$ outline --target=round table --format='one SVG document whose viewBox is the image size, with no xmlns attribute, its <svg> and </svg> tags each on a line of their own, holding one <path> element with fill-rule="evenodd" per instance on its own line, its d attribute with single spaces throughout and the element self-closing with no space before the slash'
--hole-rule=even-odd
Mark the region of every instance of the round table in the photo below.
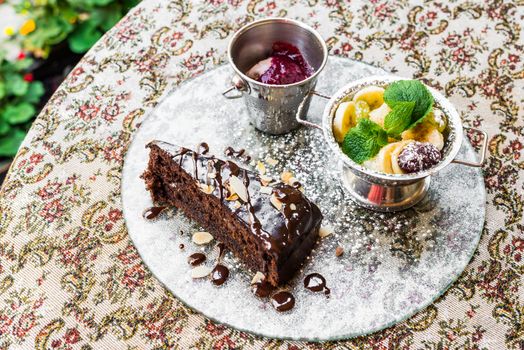
<svg viewBox="0 0 524 350">
<path fill-rule="evenodd" d="M 327 348 L 484 349 L 524 349 L 523 302 L 524 242 L 523 150 L 524 118 L 524 44 L 520 20 L 524 15 L 524 6 L 505 3 L 439 3 L 375 1 L 341 4 L 336 1 L 265 1 L 217 0 L 189 3 L 179 1 L 145 0 L 125 17 L 91 49 L 63 83 L 40 114 L 21 147 L 0 193 L 0 348 L 135 348 L 270 349 Z M 486 223 L 480 245 L 470 265 L 444 296 L 409 320 L 370 336 L 334 343 L 315 344 L 264 339 L 211 322 L 174 298 L 149 272 L 130 241 L 122 215 L 120 184 L 124 155 L 136 129 L 163 96 L 180 83 L 225 62 L 225 51 L 230 36 L 244 23 L 270 16 L 282 16 L 299 19 L 315 27 L 327 41 L 331 54 L 364 61 L 403 76 L 419 78 L 446 94 L 461 113 L 464 123 L 489 132 L 489 155 L 484 167 L 487 195 Z M 472 144 L 478 147 L 482 141 L 472 134 Z"/>
</svg>

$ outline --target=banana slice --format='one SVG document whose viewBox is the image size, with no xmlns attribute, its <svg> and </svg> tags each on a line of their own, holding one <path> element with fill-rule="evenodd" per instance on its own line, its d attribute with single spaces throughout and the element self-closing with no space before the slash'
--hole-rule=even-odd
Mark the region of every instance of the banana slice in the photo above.
<svg viewBox="0 0 524 350">
<path fill-rule="evenodd" d="M 346 134 L 352 126 L 354 126 L 356 121 L 355 110 L 355 103 L 352 101 L 340 103 L 335 113 L 335 117 L 333 123 L 333 131 L 335 138 L 339 143 L 343 141 Z"/>
<path fill-rule="evenodd" d="M 405 131 L 401 134 L 402 140 L 414 140 L 422 142 L 428 142 L 434 145 L 438 150 L 442 150 L 444 146 L 444 138 L 441 132 L 429 121 L 423 121 L 423 122 L 414 127 Z"/>
<path fill-rule="evenodd" d="M 412 140 L 406 140 L 404 141 L 395 142 L 393 145 L 395 145 L 395 146 L 391 153 L 391 163 L 392 173 L 397 174 L 404 174 L 404 172 L 400 167 L 398 163 L 398 157 L 401 152 L 407 144 L 408 144 L 414 141 Z"/>
<path fill-rule="evenodd" d="M 383 96 L 385 89 L 377 86 L 367 86 L 356 93 L 353 98 L 354 103 L 360 100 L 365 101 L 369 106 L 371 110 L 375 109 L 381 106 L 384 102 Z"/>
<path fill-rule="evenodd" d="M 397 146 L 398 141 L 382 147 L 378 154 L 373 158 L 364 162 L 362 165 L 370 169 L 381 172 L 391 174 L 393 173 L 391 158 L 392 153 Z"/>
<path fill-rule="evenodd" d="M 384 120 L 386 116 L 391 110 L 391 108 L 385 103 L 384 103 L 378 108 L 374 109 L 370 112 L 369 113 L 369 119 L 374 122 L 378 124 L 382 127 L 384 126 Z"/>
<path fill-rule="evenodd" d="M 443 112 L 441 110 L 435 109 L 431 112 L 431 114 L 426 117 L 430 123 L 434 125 L 437 129 L 438 131 L 442 133 L 446 129 L 447 123 L 447 119 Z"/>
</svg>

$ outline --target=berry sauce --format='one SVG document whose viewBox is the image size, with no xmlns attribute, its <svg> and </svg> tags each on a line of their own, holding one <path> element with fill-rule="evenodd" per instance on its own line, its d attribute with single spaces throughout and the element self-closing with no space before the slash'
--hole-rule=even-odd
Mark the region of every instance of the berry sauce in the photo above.
<svg viewBox="0 0 524 350">
<path fill-rule="evenodd" d="M 298 48 L 288 43 L 282 42 L 275 42 L 272 48 L 271 59 L 271 63 L 268 69 L 264 73 L 259 76 L 258 81 L 267 84 L 277 85 L 292 84 L 304 80 L 313 74 L 314 70 L 313 69 L 304 58 Z"/>
</svg>

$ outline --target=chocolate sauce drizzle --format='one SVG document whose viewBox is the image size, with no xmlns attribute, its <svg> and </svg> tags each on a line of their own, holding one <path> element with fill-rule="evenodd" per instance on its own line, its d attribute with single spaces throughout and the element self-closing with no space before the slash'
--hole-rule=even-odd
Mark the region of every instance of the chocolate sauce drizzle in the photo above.
<svg viewBox="0 0 524 350">
<path fill-rule="evenodd" d="M 225 266 L 221 264 L 217 264 L 213 270 L 212 269 L 211 276 L 212 282 L 216 285 L 222 285 L 228 279 L 229 275 L 229 269 Z"/>
<path fill-rule="evenodd" d="M 330 294 L 330 290 L 326 285 L 326 281 L 324 277 L 320 274 L 318 273 L 312 273 L 308 275 L 307 275 L 304 280 L 304 287 L 309 290 L 315 292 L 321 292 L 323 291 L 325 295 L 329 295 Z"/>
<path fill-rule="evenodd" d="M 230 156 L 238 158 L 245 161 L 245 162 L 249 162 L 251 159 L 251 157 L 244 152 L 246 152 L 245 149 L 241 148 L 241 149 L 237 151 L 233 148 L 230 146 L 225 149 L 224 153 L 226 156 Z"/>
<path fill-rule="evenodd" d="M 143 214 L 143 217 L 148 220 L 152 220 L 159 216 L 166 208 L 165 206 L 154 206 L 145 210 Z"/>
<path fill-rule="evenodd" d="M 271 299 L 272 304 L 277 311 L 282 312 L 290 310 L 294 307 L 295 303 L 295 299 L 293 295 L 290 293 L 286 291 L 281 291 L 274 294 Z"/>
<path fill-rule="evenodd" d="M 206 256 L 202 253 L 192 253 L 188 258 L 188 263 L 192 266 L 197 266 L 201 264 L 206 261 Z"/>
</svg>

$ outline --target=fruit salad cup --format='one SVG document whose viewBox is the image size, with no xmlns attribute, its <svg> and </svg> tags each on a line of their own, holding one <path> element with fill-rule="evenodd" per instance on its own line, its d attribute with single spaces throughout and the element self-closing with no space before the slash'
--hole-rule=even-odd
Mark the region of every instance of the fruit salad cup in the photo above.
<svg viewBox="0 0 524 350">
<path fill-rule="evenodd" d="M 418 82 L 431 101 L 431 115 L 427 114 L 418 121 L 400 128 L 398 123 L 384 120 L 391 110 L 384 102 L 384 89 L 394 83 L 407 80 L 394 76 L 373 76 L 349 83 L 338 90 L 329 100 L 324 110 L 321 126 L 313 123 L 302 118 L 301 104 L 297 113 L 297 121 L 304 125 L 315 127 L 323 131 L 325 140 L 340 162 L 342 169 L 342 181 L 357 203 L 373 210 L 386 212 L 407 209 L 419 202 L 428 191 L 431 176 L 452 163 L 456 163 L 479 168 L 484 162 L 488 137 L 485 132 L 477 129 L 466 128 L 483 135 L 483 143 L 479 162 L 469 162 L 456 158 L 462 143 L 463 135 L 463 127 L 459 114 L 450 102 L 439 92 Z M 355 151 L 360 143 L 347 137 L 348 129 L 355 135 L 358 142 L 359 130 L 368 127 L 364 132 L 374 133 L 368 129 L 376 126 L 378 147 L 370 154 Z M 414 167 L 409 155 L 418 151 L 424 160 L 421 167 Z M 413 106 L 408 104 L 408 114 L 415 113 Z M 401 106 L 394 108 L 396 112 L 402 112 Z M 355 119 L 366 119 L 360 123 Z M 399 164 L 398 158 L 404 158 Z M 350 126 L 356 130 L 351 131 Z"/>
</svg>

